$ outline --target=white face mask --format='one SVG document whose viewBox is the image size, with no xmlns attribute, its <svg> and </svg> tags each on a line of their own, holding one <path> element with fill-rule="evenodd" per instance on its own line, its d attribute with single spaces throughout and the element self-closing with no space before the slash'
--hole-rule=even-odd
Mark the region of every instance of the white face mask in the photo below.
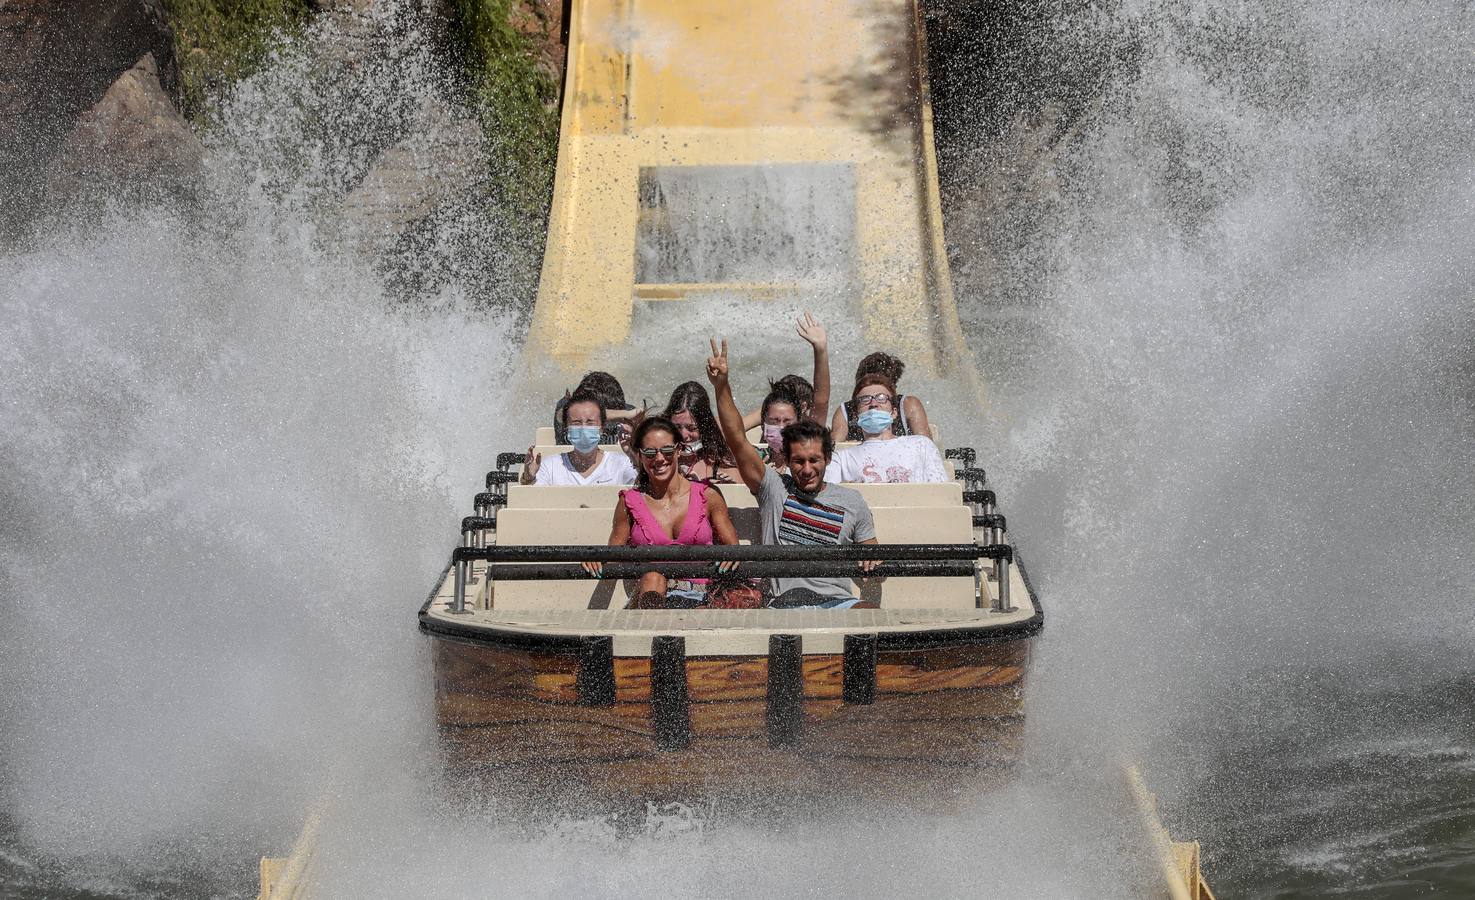
<svg viewBox="0 0 1475 900">
<path fill-rule="evenodd" d="M 695 454 L 700 452 L 703 447 L 703 442 L 699 440 L 683 443 L 684 452 L 688 454 Z"/>
</svg>

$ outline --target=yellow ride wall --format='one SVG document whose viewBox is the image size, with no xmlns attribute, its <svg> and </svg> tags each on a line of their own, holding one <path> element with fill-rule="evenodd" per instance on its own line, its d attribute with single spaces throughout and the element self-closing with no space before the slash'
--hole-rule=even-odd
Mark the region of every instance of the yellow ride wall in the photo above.
<svg viewBox="0 0 1475 900">
<path fill-rule="evenodd" d="M 641 167 L 829 165 L 846 167 L 854 185 L 853 271 L 843 286 L 869 346 L 888 348 L 925 369 L 943 370 L 962 357 L 962 341 L 943 249 L 920 14 L 912 0 L 573 0 L 559 154 L 544 262 L 529 348 L 574 368 L 595 351 L 630 338 L 634 304 L 668 300 L 738 304 L 805 295 L 806 285 L 759 277 L 734 281 L 637 283 L 636 255 Z"/>
</svg>

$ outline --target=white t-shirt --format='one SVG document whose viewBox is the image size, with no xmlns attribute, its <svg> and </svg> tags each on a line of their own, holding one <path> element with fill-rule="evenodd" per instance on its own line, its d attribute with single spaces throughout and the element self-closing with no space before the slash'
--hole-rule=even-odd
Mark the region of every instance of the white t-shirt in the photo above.
<svg viewBox="0 0 1475 900">
<path fill-rule="evenodd" d="M 580 474 L 573 465 L 568 453 L 545 456 L 535 476 L 534 485 L 577 486 L 601 484 L 632 485 L 638 474 L 626 455 L 601 450 L 601 459 L 587 477 Z"/>
<path fill-rule="evenodd" d="M 832 483 L 938 483 L 948 481 L 941 454 L 930 437 L 918 435 L 896 437 L 889 440 L 871 440 L 856 446 L 840 449 L 834 453 L 825 473 L 825 481 Z"/>
</svg>

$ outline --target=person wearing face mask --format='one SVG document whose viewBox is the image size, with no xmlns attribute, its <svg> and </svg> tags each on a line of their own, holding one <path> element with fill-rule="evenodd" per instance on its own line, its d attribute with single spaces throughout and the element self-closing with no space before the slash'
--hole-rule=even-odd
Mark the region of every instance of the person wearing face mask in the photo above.
<svg viewBox="0 0 1475 900">
<path fill-rule="evenodd" d="M 892 432 L 899 437 L 915 434 L 930 436 L 930 425 L 922 401 L 915 396 L 897 393 L 894 398 Z M 854 382 L 858 385 L 861 379 L 869 375 L 880 375 L 896 387 L 906 366 L 899 358 L 883 352 L 875 352 L 864 357 L 857 366 Z M 857 420 L 859 413 L 853 401 L 846 401 L 836 409 L 831 427 L 832 436 L 835 441 L 863 441 L 865 434 Z"/>
<path fill-rule="evenodd" d="M 607 453 L 599 447 L 607 416 L 600 398 L 592 392 L 580 389 L 573 392 L 561 411 L 565 433 L 573 449 L 544 460 L 534 447 L 529 447 L 527 459 L 519 479 L 521 484 L 554 485 L 633 484 L 638 474 L 626 455 Z"/>
<path fill-rule="evenodd" d="M 864 437 L 862 444 L 837 451 L 825 477 L 832 483 L 903 483 L 944 482 L 948 480 L 942 456 L 930 437 L 918 435 L 899 436 L 895 431 L 896 393 L 894 382 L 879 374 L 870 374 L 858 379 L 852 399 L 853 408 L 858 412 L 855 419 Z"/>
<path fill-rule="evenodd" d="M 767 450 L 767 463 L 780 472 L 787 470 L 787 464 L 782 433 L 785 428 L 800 421 L 801 403 L 788 389 L 775 386 L 765 398 L 760 409 L 762 426 L 762 437 Z"/>
<path fill-rule="evenodd" d="M 727 341 L 723 340 L 720 351 L 714 339 L 706 368 L 715 393 L 719 420 L 743 482 L 758 500 L 762 543 L 780 545 L 833 546 L 854 543 L 876 543 L 874 521 L 866 500 L 853 489 L 826 482 L 825 473 L 833 452 L 833 443 L 825 426 L 809 420 L 793 422 L 782 428 L 777 444 L 789 465 L 785 475 L 763 461 L 742 430 L 742 415 L 734 400 L 728 378 L 729 371 Z M 874 601 L 862 601 L 852 595 L 849 578 L 770 578 L 767 605 L 773 608 L 851 608 L 874 605 Z M 870 572 L 879 561 L 869 560 L 858 563 L 860 572 Z"/>
<path fill-rule="evenodd" d="M 705 387 L 693 381 L 681 384 L 674 390 L 662 415 L 673 423 L 677 429 L 681 454 L 679 458 L 680 471 L 686 478 L 714 483 L 733 483 L 737 476 L 735 466 L 715 417 Z"/>
</svg>

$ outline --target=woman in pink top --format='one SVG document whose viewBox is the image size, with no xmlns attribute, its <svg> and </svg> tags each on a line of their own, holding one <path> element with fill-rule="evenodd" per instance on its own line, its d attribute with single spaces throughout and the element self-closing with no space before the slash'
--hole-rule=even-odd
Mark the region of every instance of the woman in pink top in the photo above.
<svg viewBox="0 0 1475 900">
<path fill-rule="evenodd" d="M 614 512 L 609 546 L 737 544 L 737 536 L 721 492 L 702 481 L 688 480 L 678 469 L 679 440 L 676 426 L 664 417 L 647 417 L 635 430 L 630 443 L 640 468 L 635 488 L 622 491 Z M 707 579 L 670 582 L 659 572 L 649 572 L 642 576 L 630 608 L 651 608 L 686 607 L 699 605 L 707 587 Z M 597 574 L 603 567 L 598 563 L 584 563 L 585 569 Z M 729 571 L 736 564 L 722 563 L 714 567 L 720 574 Z"/>
</svg>

